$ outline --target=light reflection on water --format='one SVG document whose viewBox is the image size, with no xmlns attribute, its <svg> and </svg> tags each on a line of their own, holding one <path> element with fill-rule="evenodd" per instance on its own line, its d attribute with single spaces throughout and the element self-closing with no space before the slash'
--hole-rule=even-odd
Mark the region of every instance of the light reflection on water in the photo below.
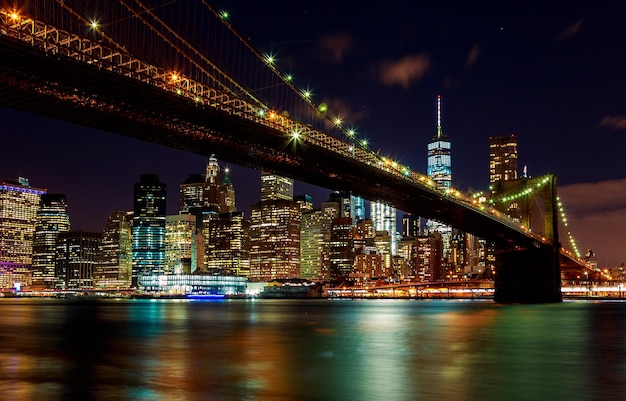
<svg viewBox="0 0 626 401">
<path fill-rule="evenodd" d="M 543 305 L 499 305 L 489 301 L 451 301 L 367 300 L 343 301 L 309 300 L 156 301 L 144 300 L 79 302 L 39 299 L 0 299 L 0 399 L 21 400 L 322 400 L 606 400 L 625 399 L 626 387 L 626 302 L 571 302 Z"/>
</svg>

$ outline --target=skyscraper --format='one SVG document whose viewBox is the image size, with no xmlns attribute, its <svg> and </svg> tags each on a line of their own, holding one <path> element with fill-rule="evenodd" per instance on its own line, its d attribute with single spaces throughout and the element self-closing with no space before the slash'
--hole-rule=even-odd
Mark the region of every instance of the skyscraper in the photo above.
<svg viewBox="0 0 626 401">
<path fill-rule="evenodd" d="M 208 272 L 240 276 L 248 276 L 250 272 L 249 243 L 249 239 L 250 221 L 244 218 L 244 212 L 233 212 L 231 213 L 223 213 L 209 223 L 209 232 L 207 256 L 207 268 Z"/>
<path fill-rule="evenodd" d="M 165 233 L 166 211 L 166 184 L 160 182 L 158 175 L 152 174 L 141 174 L 140 181 L 134 185 L 134 209 L 132 233 L 133 254 L 132 265 L 132 286 L 138 286 L 137 278 L 142 275 L 159 275 L 164 274 L 165 262 Z"/>
<path fill-rule="evenodd" d="M 310 210 L 302 213 L 301 232 L 301 237 L 300 241 L 301 247 L 300 277 L 305 279 L 314 280 L 324 278 L 328 278 L 329 272 L 329 244 L 332 216 L 328 213 L 321 210 Z"/>
<path fill-rule="evenodd" d="M 513 180 L 518 178 L 518 141 L 515 134 L 504 136 L 493 136 L 489 138 L 489 180 L 490 184 L 501 181 Z"/>
<path fill-rule="evenodd" d="M 56 248 L 56 241 L 59 234 L 70 230 L 70 222 L 68 212 L 68 207 L 65 195 L 59 194 L 43 194 L 41 197 L 40 206 L 37 212 L 35 227 L 33 246 L 33 263 L 32 267 L 33 275 L 33 286 L 40 288 L 54 288 Z"/>
<path fill-rule="evenodd" d="M 262 172 L 261 177 L 261 200 L 252 209 L 250 232 L 250 280 L 265 281 L 281 278 L 295 278 L 300 276 L 300 231 L 301 217 L 300 204 L 293 201 L 293 180 L 268 173 Z"/>
<path fill-rule="evenodd" d="M 330 242 L 330 275 L 332 279 L 348 277 L 352 273 L 354 261 L 353 238 L 352 219 L 349 217 L 338 217 L 333 220 L 331 225 Z"/>
<path fill-rule="evenodd" d="M 0 288 L 13 288 L 17 286 L 31 286 L 32 274 L 31 270 L 32 266 L 33 239 L 35 228 L 37 210 L 39 209 L 40 197 L 46 193 L 45 189 L 31 187 L 27 179 L 21 177 L 17 180 L 4 180 L 0 186 Z"/>
<path fill-rule="evenodd" d="M 132 267 L 132 242 L 131 238 L 132 216 L 132 212 L 120 211 L 114 211 L 109 214 L 102 236 L 100 257 L 95 267 L 94 276 L 94 288 L 111 289 L 124 289 L 131 287 Z"/>
<path fill-rule="evenodd" d="M 437 121 L 436 134 L 428 145 L 428 151 L 427 174 L 435 183 L 438 190 L 445 191 L 452 187 L 451 174 L 451 144 L 448 140 L 442 129 L 441 106 L 441 96 L 437 95 Z M 442 239 L 444 244 L 444 255 L 448 254 L 450 241 L 452 234 L 452 227 L 443 224 L 432 220 L 427 221 L 427 228 L 429 233 L 438 232 L 442 235 Z"/>
<path fill-rule="evenodd" d="M 451 144 L 443 132 L 441 124 L 441 96 L 437 95 L 437 131 L 435 136 L 428 145 L 427 175 L 435 182 L 438 189 L 443 190 L 451 187 Z"/>
<path fill-rule="evenodd" d="M 197 269 L 197 253 L 196 216 L 187 214 L 167 215 L 166 218 L 165 245 L 165 274 L 189 274 Z"/>
<path fill-rule="evenodd" d="M 396 255 L 396 243 L 395 239 L 396 227 L 396 209 L 392 206 L 384 202 L 371 202 L 371 218 L 373 222 L 375 231 L 385 231 L 388 233 L 390 242 L 389 246 L 392 255 Z"/>
<path fill-rule="evenodd" d="M 90 289 L 94 288 L 94 282 L 93 275 L 95 266 L 100 256 L 101 233 L 82 231 L 67 231 L 59 234 L 56 247 L 55 284 L 55 288 L 60 289 L 70 289 L 75 290 Z"/>
<path fill-rule="evenodd" d="M 261 172 L 261 201 L 270 200 L 284 200 L 293 201 L 293 179 L 276 175 L 268 172 Z"/>
</svg>

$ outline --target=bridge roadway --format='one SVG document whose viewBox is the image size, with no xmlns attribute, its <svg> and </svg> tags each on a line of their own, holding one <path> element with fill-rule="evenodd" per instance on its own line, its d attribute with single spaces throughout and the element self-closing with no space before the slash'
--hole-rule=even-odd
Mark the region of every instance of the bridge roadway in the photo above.
<svg viewBox="0 0 626 401">
<path fill-rule="evenodd" d="M 203 155 L 216 154 L 220 159 L 244 166 L 265 170 L 330 189 L 349 190 L 369 200 L 385 200 L 401 210 L 437 220 L 485 239 L 521 246 L 550 245 L 550 241 L 532 233 L 507 217 L 484 205 L 475 204 L 457 191 L 446 193 L 437 190 L 427 177 L 385 159 L 349 140 L 337 138 L 287 118 L 274 111 L 246 103 L 241 100 L 181 77 L 174 79 L 171 72 L 144 63 L 94 42 L 34 21 L 18 24 L 0 12 L 4 18 L 0 27 L 0 105 L 10 107 Z"/>
</svg>

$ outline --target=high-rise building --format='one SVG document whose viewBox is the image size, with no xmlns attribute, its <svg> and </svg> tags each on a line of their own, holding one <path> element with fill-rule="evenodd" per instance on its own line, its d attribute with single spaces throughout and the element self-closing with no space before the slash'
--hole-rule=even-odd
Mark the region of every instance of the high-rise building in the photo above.
<svg viewBox="0 0 626 401">
<path fill-rule="evenodd" d="M 513 180 L 518 178 L 518 141 L 515 134 L 504 136 L 494 136 L 489 138 L 489 182 L 492 184 L 501 181 Z"/>
<path fill-rule="evenodd" d="M 225 167 L 222 181 L 221 196 L 220 213 L 232 213 L 237 211 L 235 197 L 235 191 L 234 186 L 230 177 L 230 169 Z"/>
<path fill-rule="evenodd" d="M 293 201 L 293 180 L 262 171 L 261 176 L 261 200 L 252 209 L 250 232 L 250 279 L 254 281 L 265 281 L 286 278 L 297 278 L 300 274 L 300 233 L 301 217 L 300 204 Z"/>
<path fill-rule="evenodd" d="M 348 217 L 354 220 L 354 212 L 353 208 L 352 197 L 349 192 L 344 192 L 336 191 L 330 194 L 328 202 L 335 202 L 339 204 L 339 217 Z"/>
<path fill-rule="evenodd" d="M 313 199 L 310 195 L 305 194 L 301 195 L 294 196 L 293 200 L 300 205 L 300 208 L 303 213 L 312 211 L 314 210 Z"/>
<path fill-rule="evenodd" d="M 188 214 L 166 215 L 165 230 L 165 263 L 164 274 L 190 274 L 197 269 L 197 253 L 198 247 L 197 243 L 196 216 Z"/>
<path fill-rule="evenodd" d="M 419 281 L 442 281 L 445 277 L 445 272 L 442 255 L 443 251 L 443 245 L 441 233 L 435 232 L 430 235 L 417 237 L 415 241 L 415 248 L 412 253 L 414 258 L 415 274 Z"/>
<path fill-rule="evenodd" d="M 365 211 L 363 198 L 358 196 L 352 196 L 352 202 L 354 215 L 352 216 L 353 220 L 354 221 L 358 221 L 364 219 L 365 219 Z"/>
<path fill-rule="evenodd" d="M 21 177 L 17 180 L 4 180 L 0 186 L 0 288 L 12 288 L 32 285 L 32 263 L 33 241 L 37 213 L 40 203 L 40 197 L 46 193 L 45 189 L 31 187 L 27 179 Z"/>
<path fill-rule="evenodd" d="M 284 200 L 293 201 L 293 179 L 276 175 L 268 172 L 261 172 L 261 201 L 272 200 Z"/>
<path fill-rule="evenodd" d="M 138 277 L 144 275 L 163 275 L 165 270 L 165 233 L 166 211 L 166 184 L 160 182 L 158 175 L 152 174 L 141 174 L 140 181 L 134 185 L 134 208 L 132 232 L 132 247 L 133 251 L 132 268 L 132 286 L 138 286 Z"/>
<path fill-rule="evenodd" d="M 94 288 L 101 289 L 125 289 L 131 287 L 132 267 L 132 241 L 131 237 L 132 219 L 132 212 L 120 211 L 114 211 L 109 214 L 102 236 L 100 256 L 94 270 Z"/>
<path fill-rule="evenodd" d="M 179 187 L 179 213 L 182 214 L 195 214 L 194 215 L 204 207 L 204 195 L 205 179 L 203 174 L 191 174 Z"/>
<path fill-rule="evenodd" d="M 93 275 L 95 266 L 100 257 L 100 249 L 102 234 L 97 232 L 77 231 L 67 231 L 59 234 L 57 238 L 56 253 L 55 280 L 55 288 L 66 290 L 73 290 L 94 289 L 94 279 Z"/>
<path fill-rule="evenodd" d="M 219 213 L 222 201 L 221 196 L 222 190 L 220 170 L 218 160 L 212 155 L 209 159 L 206 168 L 204 191 L 203 197 L 204 199 L 204 206 L 209 208 L 215 212 Z"/>
<path fill-rule="evenodd" d="M 402 238 L 415 238 L 422 235 L 421 220 L 420 216 L 413 214 L 409 213 L 402 216 Z"/>
<path fill-rule="evenodd" d="M 332 219 L 331 215 L 320 210 L 302 212 L 300 248 L 301 261 L 300 262 L 300 278 L 311 280 L 325 279 L 329 279 L 329 243 Z"/>
<path fill-rule="evenodd" d="M 435 183 L 437 190 L 445 191 L 452 187 L 451 173 L 452 175 L 451 162 L 451 144 L 447 137 L 443 132 L 442 128 L 441 107 L 441 96 L 437 95 L 437 121 L 436 134 L 428 145 L 428 151 L 427 174 Z M 428 233 L 438 232 L 442 235 L 442 239 L 444 244 L 444 256 L 449 252 L 449 245 L 452 234 L 452 227 L 430 219 L 427 223 Z"/>
<path fill-rule="evenodd" d="M 390 242 L 389 246 L 392 255 L 396 255 L 396 243 L 395 239 L 396 227 L 396 210 L 393 206 L 381 201 L 371 203 L 371 218 L 373 222 L 375 231 L 387 231 Z"/>
<path fill-rule="evenodd" d="M 65 195 L 59 194 L 41 194 L 40 206 L 37 212 L 35 227 L 33 246 L 33 261 L 32 265 L 33 279 L 32 283 L 35 288 L 53 288 L 55 272 L 56 242 L 57 236 L 62 232 L 66 232 L 70 230 L 70 222 L 68 212 L 68 207 Z"/>
<path fill-rule="evenodd" d="M 331 225 L 330 242 L 330 276 L 334 279 L 348 277 L 352 272 L 354 261 L 353 238 L 352 219 L 349 217 L 338 217 L 333 220 Z"/>
<path fill-rule="evenodd" d="M 438 189 L 443 190 L 451 187 L 451 144 L 447 137 L 443 132 L 441 122 L 441 96 L 437 95 L 437 131 L 435 136 L 428 145 L 427 175 L 434 181 Z"/>
<path fill-rule="evenodd" d="M 250 269 L 250 259 L 249 252 L 250 246 L 249 239 L 250 221 L 244 218 L 244 212 L 233 212 L 231 213 L 223 213 L 209 223 L 209 232 L 207 258 L 207 269 L 210 273 L 241 276 L 249 277 Z"/>
<path fill-rule="evenodd" d="M 250 280 L 255 281 L 267 281 L 285 278 L 296 278 L 300 276 L 300 235 L 301 215 L 299 203 L 288 200 L 271 200 L 259 201 L 252 209 L 250 232 Z"/>
</svg>

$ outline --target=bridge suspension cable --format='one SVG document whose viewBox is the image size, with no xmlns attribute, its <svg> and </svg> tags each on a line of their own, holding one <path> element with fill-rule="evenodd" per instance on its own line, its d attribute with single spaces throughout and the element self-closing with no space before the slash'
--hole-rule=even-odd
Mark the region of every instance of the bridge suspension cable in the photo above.
<svg viewBox="0 0 626 401">
<path fill-rule="evenodd" d="M 566 229 L 569 240 L 573 251 L 577 258 L 581 258 L 581 254 L 579 250 L 574 237 L 569 229 L 568 221 L 563 204 L 559 196 L 555 199 L 557 200 L 557 206 L 559 211 L 559 215 L 562 223 Z"/>
</svg>

